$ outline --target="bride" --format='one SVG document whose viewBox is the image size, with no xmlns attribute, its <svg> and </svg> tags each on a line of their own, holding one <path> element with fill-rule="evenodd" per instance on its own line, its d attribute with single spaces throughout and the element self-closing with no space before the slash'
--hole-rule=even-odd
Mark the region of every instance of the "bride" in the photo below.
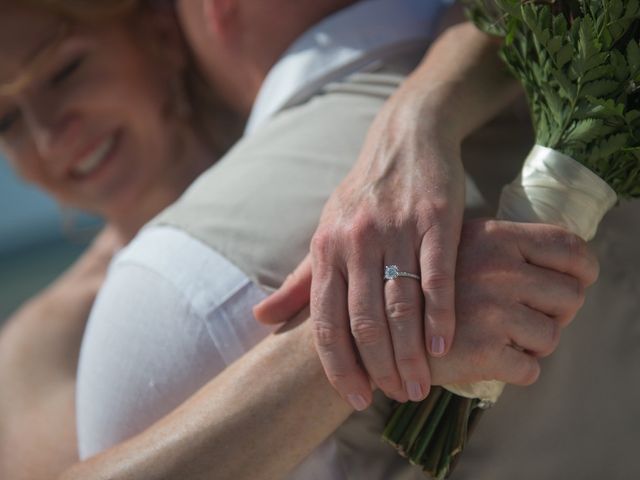
<svg viewBox="0 0 640 480">
<path fill-rule="evenodd" d="M 88 313 L 114 250 L 130 239 L 144 223 L 178 197 L 190 182 L 210 165 L 225 145 L 213 140 L 221 132 L 219 110 L 199 97 L 194 71 L 171 12 L 133 1 L 77 3 L 30 0 L 29 6 L 17 1 L 4 3 L 0 25 L 0 52 L 4 59 L 0 67 L 0 125 L 3 151 L 21 175 L 53 194 L 60 201 L 104 215 L 108 227 L 84 258 L 57 282 L 15 315 L 2 337 L 1 455 L 11 450 L 11 461 L 2 457 L 3 478 L 18 477 L 25 472 L 48 478 L 77 461 L 74 419 L 74 399 L 78 345 Z M 195 468 L 216 468 L 215 459 L 241 465 L 248 445 L 260 453 L 275 449 L 298 453 L 314 448 L 309 432 L 333 430 L 353 411 L 330 387 L 309 344 L 309 327 L 304 323 L 269 338 L 215 378 L 178 409 L 129 440 L 73 469 L 67 478 L 90 478 L 91 473 L 161 472 L 165 466 L 181 478 Z M 263 395 L 273 390 L 263 383 L 271 374 L 294 371 L 305 388 L 277 391 L 275 397 Z M 285 414 L 291 422 L 312 405 L 324 413 L 322 422 L 296 422 L 296 435 L 275 435 L 288 424 L 281 421 Z M 461 252 L 477 251 L 477 246 L 491 246 L 490 239 L 479 233 L 461 245 Z M 262 465 L 264 476 L 272 469 L 292 469 L 285 455 Z M 265 409 L 264 422 L 251 422 L 253 411 L 242 408 L 246 401 Z M 453 355 L 441 363 L 440 378 L 453 375 Z M 474 330 L 462 322 L 459 337 L 473 343 Z M 246 430 L 233 423 L 219 421 L 237 410 Z M 249 382 L 255 395 L 246 395 L 238 387 Z M 461 268 L 478 269 L 477 263 L 461 261 Z M 297 365 L 298 369 L 269 369 L 275 366 Z M 524 335 L 532 336 L 523 324 Z"/>
</svg>

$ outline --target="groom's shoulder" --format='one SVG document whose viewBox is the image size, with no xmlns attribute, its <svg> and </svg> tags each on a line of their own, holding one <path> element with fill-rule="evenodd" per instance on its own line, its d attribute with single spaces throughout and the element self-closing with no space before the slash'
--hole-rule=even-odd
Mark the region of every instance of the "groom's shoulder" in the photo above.
<svg viewBox="0 0 640 480">
<path fill-rule="evenodd" d="M 250 135 L 244 138 L 222 159 L 198 179 L 179 200 L 151 223 L 170 225 L 185 231 L 229 259 L 248 275 L 263 286 L 275 287 L 305 254 L 323 207 L 329 196 L 348 172 L 357 158 L 370 124 L 386 100 L 398 87 L 423 53 L 418 51 L 409 58 L 384 63 L 375 71 L 355 74 L 326 86 L 306 102 L 281 111 Z"/>
</svg>

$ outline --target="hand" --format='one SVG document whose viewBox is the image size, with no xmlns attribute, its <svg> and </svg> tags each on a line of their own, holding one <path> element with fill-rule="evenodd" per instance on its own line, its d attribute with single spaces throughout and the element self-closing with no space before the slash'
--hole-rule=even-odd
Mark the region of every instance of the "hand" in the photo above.
<svg viewBox="0 0 640 480">
<path fill-rule="evenodd" d="M 447 354 L 454 336 L 455 305 L 453 280 L 464 201 L 464 178 L 459 149 L 462 139 L 500 111 L 520 91 L 517 82 L 505 75 L 497 54 L 498 47 L 492 39 L 469 23 L 449 29 L 434 43 L 424 61 L 381 111 L 373 125 L 356 166 L 329 201 L 313 241 L 310 261 L 302 265 L 278 292 L 255 310 L 256 317 L 268 323 L 284 321 L 307 304 L 311 284 L 311 311 L 316 330 L 316 341 L 323 365 L 345 398 L 357 399 L 359 409 L 369 404 L 368 378 L 357 360 L 349 330 L 349 324 L 362 362 L 373 381 L 388 395 L 401 401 L 405 399 L 420 400 L 427 395 L 430 385 L 427 351 L 432 358 Z M 382 272 L 385 264 L 398 264 L 403 270 L 421 274 L 421 284 L 408 279 L 382 283 Z"/>
<path fill-rule="evenodd" d="M 541 373 L 538 359 L 552 353 L 558 345 L 561 329 L 568 325 L 583 303 L 586 288 L 596 280 L 599 268 L 597 260 L 580 238 L 558 227 L 536 224 L 525 224 L 488 220 L 480 220 L 465 223 L 458 254 L 456 281 L 456 303 L 457 321 L 456 338 L 447 357 L 430 359 L 432 384 L 469 383 L 484 380 L 498 380 L 513 384 L 526 385 L 533 383 Z M 303 287 L 297 289 L 295 297 L 286 298 L 279 292 L 271 301 L 276 315 L 294 307 L 291 298 L 304 299 Z M 310 263 L 307 259 L 287 282 L 298 287 L 304 285 L 310 271 Z M 340 386 L 340 378 L 329 377 L 336 388 Z"/>
<path fill-rule="evenodd" d="M 462 232 L 456 277 L 456 301 L 457 323 L 456 337 L 450 353 L 445 358 L 431 359 L 432 384 L 467 383 L 483 380 L 499 380 L 510 384 L 525 385 L 533 383 L 540 374 L 539 359 L 552 353 L 558 345 L 561 329 L 568 325 L 582 305 L 585 297 L 585 289 L 597 279 L 599 263 L 584 241 L 558 227 L 543 225 L 480 220 L 466 223 Z"/>
<path fill-rule="evenodd" d="M 312 242 L 311 259 L 304 262 L 274 297 L 255 309 L 256 317 L 271 324 L 284 320 L 307 303 L 311 286 L 311 317 L 315 327 L 318 351 L 329 376 L 340 379 L 336 384 L 345 398 L 358 398 L 361 409 L 370 401 L 369 378 L 389 396 L 401 401 L 424 399 L 430 387 L 427 352 L 434 356 L 444 356 L 452 343 L 455 325 L 454 298 L 454 279 L 457 248 L 464 205 L 464 175 L 460 159 L 459 139 L 441 134 L 433 124 L 425 120 L 424 102 L 415 102 L 418 92 L 400 93 L 385 107 L 373 125 L 357 165 L 332 196 L 324 210 L 320 224 Z M 384 265 L 396 264 L 404 270 L 421 275 L 422 282 L 404 278 L 385 283 L 383 279 Z M 352 335 L 356 342 L 357 352 L 353 348 Z M 364 368 L 357 363 L 358 355 Z"/>
</svg>

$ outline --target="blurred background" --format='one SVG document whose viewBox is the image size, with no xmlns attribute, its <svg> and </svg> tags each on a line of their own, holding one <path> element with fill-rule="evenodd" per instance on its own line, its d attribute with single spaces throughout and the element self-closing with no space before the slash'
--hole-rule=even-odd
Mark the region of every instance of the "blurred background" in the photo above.
<svg viewBox="0 0 640 480">
<path fill-rule="evenodd" d="M 58 205 L 36 189 L 25 184 L 15 176 L 5 159 L 0 156 L 0 323 L 25 300 L 42 289 L 64 270 L 80 254 L 99 227 L 97 220 L 74 212 L 63 211 Z"/>
</svg>

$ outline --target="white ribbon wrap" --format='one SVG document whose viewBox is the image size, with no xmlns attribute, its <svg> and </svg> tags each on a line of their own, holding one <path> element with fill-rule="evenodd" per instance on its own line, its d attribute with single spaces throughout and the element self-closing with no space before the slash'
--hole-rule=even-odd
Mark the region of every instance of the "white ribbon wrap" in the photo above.
<svg viewBox="0 0 640 480">
<path fill-rule="evenodd" d="M 595 235 L 599 224 L 604 216 L 617 203 L 617 196 L 611 187 L 591 171 L 570 157 L 547 147 L 535 145 L 527 158 L 520 175 L 510 184 L 504 187 L 500 199 L 497 216 L 500 219 L 521 222 L 532 222 L 552 224 L 564 227 L 586 240 L 591 240 Z M 486 404 L 492 404 L 497 401 L 504 388 L 504 383 L 499 381 L 486 381 L 465 385 L 445 385 L 446 389 L 457 395 L 469 398 L 478 398 Z"/>
</svg>

